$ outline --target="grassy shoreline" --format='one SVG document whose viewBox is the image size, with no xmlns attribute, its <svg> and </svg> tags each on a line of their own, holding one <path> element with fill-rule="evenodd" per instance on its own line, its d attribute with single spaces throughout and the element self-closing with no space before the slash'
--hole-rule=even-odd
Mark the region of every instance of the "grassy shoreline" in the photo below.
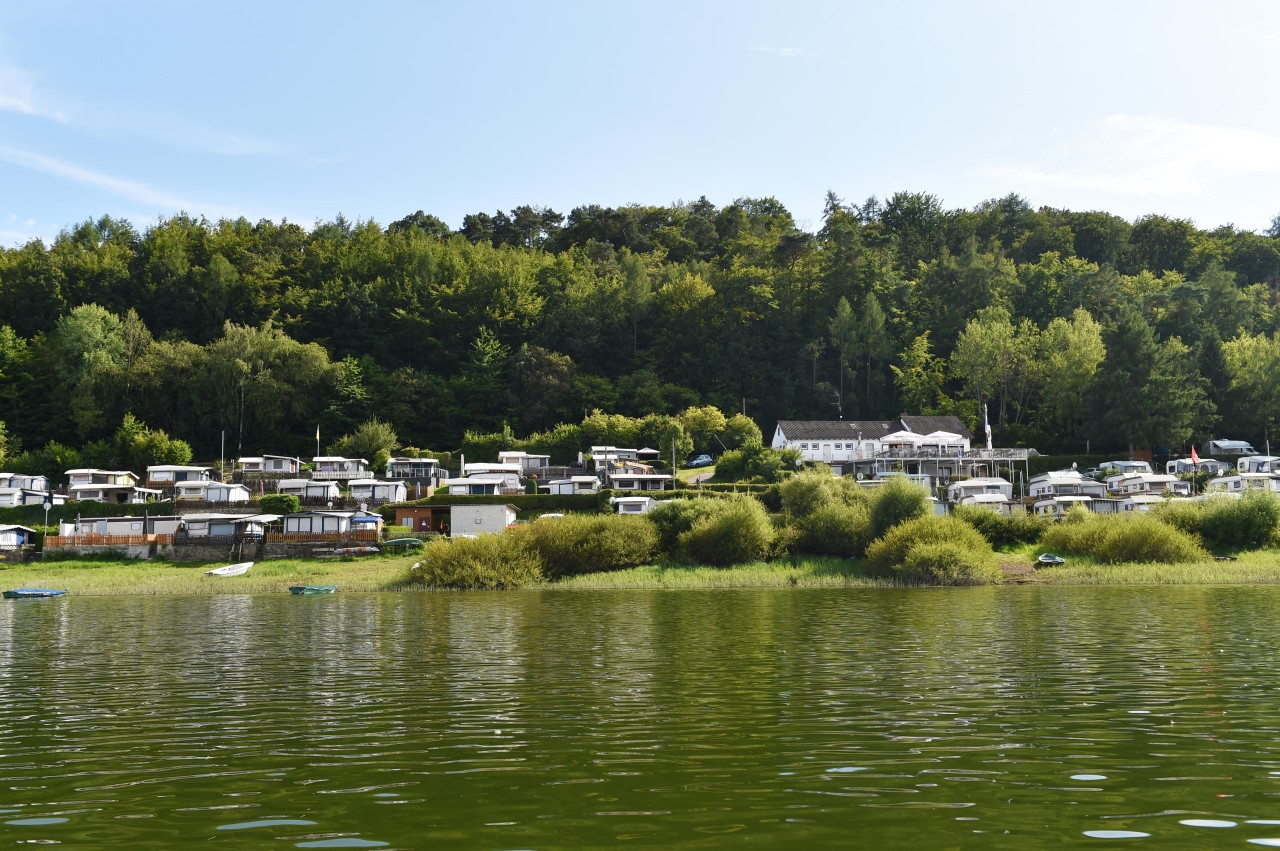
<svg viewBox="0 0 1280 851">
<path fill-rule="evenodd" d="M 206 577 L 203 571 L 218 564 L 86 560 L 15 563 L 0 563 L 0 589 L 27 587 L 61 588 L 79 596 L 124 596 L 286 593 L 290 585 L 333 584 L 348 592 L 399 591 L 422 592 L 432 590 L 407 581 L 413 555 L 317 560 L 284 559 L 260 562 L 245 576 L 228 578 Z M 535 586 L 543 590 L 660 590 L 664 589 L 905 587 L 903 582 L 869 575 L 865 562 L 850 559 L 811 557 L 722 568 L 676 564 L 654 564 L 618 571 L 586 574 Z M 998 554 L 1011 584 L 1120 586 L 1133 585 L 1207 584 L 1237 585 L 1280 584 L 1280 551 L 1272 549 L 1243 553 L 1232 562 L 1211 561 L 1185 565 L 1103 565 L 1076 558 L 1063 567 L 1032 569 L 1032 558 L 1024 552 Z"/>
</svg>

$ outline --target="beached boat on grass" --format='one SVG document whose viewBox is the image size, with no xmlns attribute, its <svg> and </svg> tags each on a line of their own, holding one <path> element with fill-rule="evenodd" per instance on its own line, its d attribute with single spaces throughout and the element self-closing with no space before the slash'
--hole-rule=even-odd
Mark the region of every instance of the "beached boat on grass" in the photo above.
<svg viewBox="0 0 1280 851">
<path fill-rule="evenodd" d="M 205 571 L 205 574 L 210 576 L 225 577 L 238 576 L 247 573 L 254 564 L 254 562 L 242 562 L 228 565 L 212 569 Z"/>
</svg>

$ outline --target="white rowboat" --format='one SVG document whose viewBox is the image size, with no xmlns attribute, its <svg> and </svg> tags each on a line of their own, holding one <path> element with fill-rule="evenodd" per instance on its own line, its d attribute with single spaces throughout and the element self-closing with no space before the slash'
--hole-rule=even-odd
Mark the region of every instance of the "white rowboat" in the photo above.
<svg viewBox="0 0 1280 851">
<path fill-rule="evenodd" d="M 223 566 L 205 571 L 205 575 L 223 577 L 238 576 L 247 573 L 255 562 L 244 562 Z"/>
</svg>

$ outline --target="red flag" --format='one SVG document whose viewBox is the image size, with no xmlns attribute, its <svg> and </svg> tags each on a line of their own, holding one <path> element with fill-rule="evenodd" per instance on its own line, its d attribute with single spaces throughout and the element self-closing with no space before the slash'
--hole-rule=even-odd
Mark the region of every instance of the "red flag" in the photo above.
<svg viewBox="0 0 1280 851">
<path fill-rule="evenodd" d="M 1194 446 L 1191 449 L 1190 457 L 1193 463 L 1198 466 L 1200 459 L 1198 455 Z"/>
</svg>

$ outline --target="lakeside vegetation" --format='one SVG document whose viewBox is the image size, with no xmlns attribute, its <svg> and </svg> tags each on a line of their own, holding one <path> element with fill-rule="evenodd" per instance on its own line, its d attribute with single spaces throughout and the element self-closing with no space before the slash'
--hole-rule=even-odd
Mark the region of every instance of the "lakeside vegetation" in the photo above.
<svg viewBox="0 0 1280 851">
<path fill-rule="evenodd" d="M 625 574 L 617 583 L 666 582 L 666 575 L 681 577 L 679 565 L 690 566 L 681 581 L 784 584 L 814 581 L 813 570 L 787 573 L 789 566 L 826 556 L 845 561 L 837 583 L 878 579 L 888 584 L 931 585 L 1000 584 L 1009 567 L 1030 567 L 1039 553 L 1052 551 L 1099 565 L 1158 564 L 1168 566 L 1217 564 L 1209 548 L 1230 559 L 1257 541 L 1272 555 L 1280 541 L 1280 497 L 1265 490 L 1120 515 L 1095 515 L 1080 506 L 1060 521 L 974 510 L 936 517 L 924 490 L 904 479 L 890 480 L 869 493 L 850 480 L 814 470 L 788 477 L 777 490 L 783 511 L 770 515 L 757 497 L 746 494 L 718 494 L 664 501 L 643 516 L 568 516 L 541 519 L 503 533 L 469 540 L 436 540 L 423 548 L 409 578 L 427 587 L 462 589 L 512 589 L 560 580 L 608 588 L 608 573 Z M 1230 541 L 1237 554 L 1223 554 L 1222 541 Z M 716 569 L 730 571 L 722 581 L 712 577 Z M 829 568 L 821 574 L 826 582 L 833 574 Z M 1028 581 L 1026 569 L 1017 581 Z"/>
</svg>

